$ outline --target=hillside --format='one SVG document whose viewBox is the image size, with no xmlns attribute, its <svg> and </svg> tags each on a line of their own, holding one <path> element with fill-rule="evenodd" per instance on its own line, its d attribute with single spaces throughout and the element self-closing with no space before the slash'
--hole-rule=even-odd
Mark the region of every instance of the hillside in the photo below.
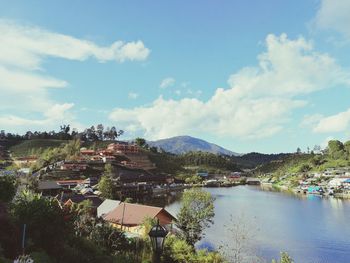
<svg viewBox="0 0 350 263">
<path fill-rule="evenodd" d="M 191 152 L 195 152 L 199 151 L 212 153 L 216 154 L 227 155 L 239 155 L 236 153 L 231 151 L 212 143 L 210 143 L 201 139 L 196 138 L 189 136 L 179 136 L 165 139 L 155 141 L 150 141 L 146 142 L 151 146 L 159 149 L 163 149 L 164 151 L 176 154 L 181 154 Z"/>
</svg>

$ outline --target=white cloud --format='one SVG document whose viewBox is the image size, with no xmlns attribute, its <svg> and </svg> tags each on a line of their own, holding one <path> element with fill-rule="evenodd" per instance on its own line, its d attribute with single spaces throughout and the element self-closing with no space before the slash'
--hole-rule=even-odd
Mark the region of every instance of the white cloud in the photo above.
<svg viewBox="0 0 350 263">
<path fill-rule="evenodd" d="M 40 68 L 41 62 L 46 56 L 62 58 L 72 60 L 78 60 L 82 61 L 87 59 L 93 57 L 102 62 L 113 60 L 120 62 L 128 60 L 145 60 L 151 51 L 145 47 L 142 41 L 124 43 L 123 41 L 117 41 L 106 47 L 99 46 L 92 42 L 76 38 L 66 35 L 48 31 L 37 27 L 19 25 L 15 23 L 4 20 L 0 20 L 0 63 L 34 69 Z"/>
<path fill-rule="evenodd" d="M 225 89 L 217 89 L 213 96 L 205 102 L 195 98 L 186 98 L 179 100 L 166 100 L 161 97 L 154 101 L 151 105 L 139 107 L 132 109 L 115 109 L 110 115 L 111 120 L 121 123 L 127 131 L 129 126 L 134 131 L 141 131 L 147 138 L 156 139 L 182 134 L 192 134 L 209 133 L 229 137 L 254 138 L 268 137 L 282 130 L 288 120 L 293 109 L 303 107 L 307 102 L 294 97 L 313 92 L 322 89 L 331 88 L 339 84 L 350 84 L 350 76 L 340 68 L 329 55 L 315 52 L 311 43 L 301 37 L 295 40 L 290 40 L 283 34 L 280 36 L 268 35 L 266 39 L 267 51 L 258 56 L 258 66 L 245 68 L 230 76 L 228 82 L 231 88 Z"/>
<path fill-rule="evenodd" d="M 348 111 L 341 112 L 337 114 L 320 119 L 316 126 L 314 127 L 313 131 L 317 133 L 324 133 L 339 132 L 343 132 L 349 129 L 350 127 L 350 109 L 346 110 Z"/>
<path fill-rule="evenodd" d="M 63 104 L 56 104 L 52 105 L 49 109 L 44 112 L 42 118 L 25 118 L 9 114 L 10 115 L 0 116 L 0 127 L 5 128 L 8 130 L 24 132 L 29 129 L 33 130 L 38 129 L 45 128 L 45 130 L 50 130 L 57 129 L 58 125 L 63 123 L 67 123 L 71 124 L 75 128 L 81 129 L 83 128 L 79 122 L 77 122 L 74 116 L 69 110 L 73 108 L 74 104 L 70 103 L 65 103 Z"/>
<path fill-rule="evenodd" d="M 0 85 L 1 101 L 0 108 L 1 112 L 12 112 L 12 114 L 0 114 L 0 118 L 2 127 L 8 129 L 8 127 L 33 124 L 45 126 L 52 121 L 65 121 L 58 116 L 65 116 L 67 112 L 71 110 L 74 104 L 70 103 L 59 103 L 52 99 L 48 91 L 53 88 L 63 88 L 68 86 L 67 82 L 48 75 L 43 68 L 44 61 L 49 57 L 83 61 L 93 57 L 100 62 L 113 61 L 121 62 L 128 61 L 145 60 L 151 51 L 140 41 L 130 42 L 117 41 L 108 46 L 100 46 L 90 41 L 76 38 L 71 36 L 49 31 L 38 27 L 23 25 L 10 21 L 0 19 Z M 20 117 L 14 115 L 16 111 L 39 114 L 43 117 L 36 120 L 26 120 Z"/>
<path fill-rule="evenodd" d="M 163 89 L 170 87 L 174 85 L 176 81 L 174 78 L 169 77 L 164 79 L 161 82 L 159 87 Z"/>
<path fill-rule="evenodd" d="M 319 114 L 313 114 L 311 115 L 305 115 L 300 125 L 302 127 L 307 128 L 314 127 L 323 117 L 323 115 Z"/>
<path fill-rule="evenodd" d="M 323 30 L 333 30 L 343 35 L 346 39 L 350 40 L 350 18 L 349 14 L 350 10 L 350 0 L 321 0 L 321 4 L 316 16 L 313 22 L 316 28 Z"/>
<path fill-rule="evenodd" d="M 128 95 L 129 98 L 132 99 L 137 99 L 139 96 L 139 94 L 134 92 L 129 92 Z"/>
</svg>

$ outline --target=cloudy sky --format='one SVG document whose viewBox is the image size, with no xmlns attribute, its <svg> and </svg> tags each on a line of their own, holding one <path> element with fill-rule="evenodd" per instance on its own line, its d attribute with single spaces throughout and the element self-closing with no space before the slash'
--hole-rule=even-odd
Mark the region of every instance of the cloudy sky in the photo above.
<svg viewBox="0 0 350 263">
<path fill-rule="evenodd" d="M 140 136 L 152 140 L 181 135 L 191 135 L 216 143 L 237 152 L 259 151 L 268 153 L 294 151 L 298 147 L 305 148 L 324 144 L 329 138 L 350 139 L 350 15 L 350 0 L 304 0 L 282 1 L 278 0 L 200 1 L 179 0 L 175 1 L 106 1 L 102 4 L 98 1 L 0 1 L 0 129 L 20 133 L 30 130 L 56 130 L 63 122 L 79 129 L 100 123 L 106 126 L 114 125 L 126 131 L 124 139 Z"/>
</svg>

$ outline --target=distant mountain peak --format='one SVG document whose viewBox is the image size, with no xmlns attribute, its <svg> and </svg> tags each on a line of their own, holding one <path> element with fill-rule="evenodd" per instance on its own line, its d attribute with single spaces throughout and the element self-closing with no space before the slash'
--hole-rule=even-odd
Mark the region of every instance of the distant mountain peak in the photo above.
<svg viewBox="0 0 350 263">
<path fill-rule="evenodd" d="M 207 142 L 207 141 L 197 138 L 186 135 L 177 136 L 165 139 L 154 141 L 149 141 L 148 144 L 154 147 L 161 148 L 166 151 L 176 154 L 180 154 L 194 151 L 211 152 L 209 153 L 228 155 L 238 155 L 237 153 L 233 152 L 215 144 Z"/>
</svg>

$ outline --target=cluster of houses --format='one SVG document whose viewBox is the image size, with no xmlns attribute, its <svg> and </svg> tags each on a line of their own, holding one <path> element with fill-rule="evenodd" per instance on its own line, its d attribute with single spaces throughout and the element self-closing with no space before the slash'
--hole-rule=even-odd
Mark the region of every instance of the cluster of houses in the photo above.
<svg viewBox="0 0 350 263">
<path fill-rule="evenodd" d="M 104 199 L 100 197 L 100 193 L 97 189 L 97 185 L 98 183 L 96 178 L 90 178 L 83 180 L 69 180 L 47 181 L 39 181 L 38 190 L 45 196 L 55 197 L 60 203 L 62 207 L 70 207 L 76 204 L 79 204 L 84 201 L 89 201 L 91 215 L 97 217 L 101 218 L 113 226 L 123 230 L 130 237 L 134 237 L 144 235 L 145 230 L 143 224 L 146 218 L 149 218 L 159 220 L 159 223 L 170 230 L 175 219 L 176 218 L 163 208 L 138 204 L 126 203 L 118 200 Z"/>
<path fill-rule="evenodd" d="M 350 197 L 350 167 L 342 167 L 338 168 L 329 168 L 322 172 L 310 172 L 305 175 L 303 180 L 299 180 L 298 185 L 294 190 L 295 192 L 302 193 L 322 195 L 333 195 L 341 197 Z M 265 175 L 265 179 L 261 180 L 263 184 L 274 184 L 275 182 L 272 176 Z M 288 178 L 288 174 L 280 178 L 282 181 Z"/>
</svg>

